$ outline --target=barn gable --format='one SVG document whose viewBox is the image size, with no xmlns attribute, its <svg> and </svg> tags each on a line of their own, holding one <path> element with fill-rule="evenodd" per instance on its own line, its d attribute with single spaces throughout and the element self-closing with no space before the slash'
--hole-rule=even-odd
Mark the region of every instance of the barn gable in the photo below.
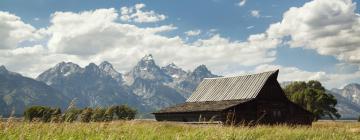
<svg viewBox="0 0 360 140">
<path fill-rule="evenodd" d="M 194 92 L 187 100 L 185 103 L 161 109 L 153 114 L 164 113 L 184 112 L 205 111 L 219 111 L 224 110 L 229 108 L 249 101 L 256 98 L 261 92 L 263 88 L 267 83 L 268 79 L 273 78 L 276 80 L 278 74 L 278 70 L 243 76 L 228 77 L 206 78 L 202 81 Z"/>
<path fill-rule="evenodd" d="M 271 71 L 257 74 L 241 76 L 231 77 L 209 78 L 205 78 L 199 85 L 190 97 L 185 102 L 197 102 L 212 101 L 235 100 L 252 99 L 256 98 L 265 84 L 268 79 L 272 76 L 278 77 L 278 70 L 274 71 Z"/>
</svg>

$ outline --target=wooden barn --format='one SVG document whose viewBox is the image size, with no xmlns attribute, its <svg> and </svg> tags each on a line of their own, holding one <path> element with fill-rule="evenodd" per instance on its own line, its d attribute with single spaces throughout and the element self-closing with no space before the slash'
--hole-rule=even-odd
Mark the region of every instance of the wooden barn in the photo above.
<svg viewBox="0 0 360 140">
<path fill-rule="evenodd" d="M 284 92 L 278 83 L 277 78 L 279 70 L 249 75 L 230 77 L 206 78 L 202 81 L 190 97 L 184 103 L 165 108 L 153 113 L 155 116 L 157 121 L 176 121 L 187 122 L 210 121 L 220 121 L 224 123 L 245 123 L 268 124 L 277 124 L 281 123 L 292 124 L 298 124 L 311 125 L 314 117 L 312 113 L 304 109 L 300 106 L 292 102 L 286 97 Z"/>
</svg>

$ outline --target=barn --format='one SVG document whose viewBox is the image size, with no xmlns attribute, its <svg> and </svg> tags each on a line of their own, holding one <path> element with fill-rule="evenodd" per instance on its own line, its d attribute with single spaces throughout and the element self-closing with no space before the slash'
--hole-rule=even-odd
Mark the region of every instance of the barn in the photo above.
<svg viewBox="0 0 360 140">
<path fill-rule="evenodd" d="M 188 122 L 211 121 L 218 121 L 227 124 L 247 123 L 262 124 L 296 124 L 311 125 L 314 115 L 300 106 L 290 101 L 285 95 L 285 94 L 277 80 L 279 70 L 275 70 L 256 74 L 231 77 L 205 78 L 198 86 L 191 96 L 184 103 L 165 108 L 153 113 L 157 121 L 173 121 Z"/>
</svg>

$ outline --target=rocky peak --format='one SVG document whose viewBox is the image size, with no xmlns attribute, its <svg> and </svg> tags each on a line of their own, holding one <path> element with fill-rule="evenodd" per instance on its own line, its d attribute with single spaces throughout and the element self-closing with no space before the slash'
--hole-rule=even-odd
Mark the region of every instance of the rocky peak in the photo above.
<svg viewBox="0 0 360 140">
<path fill-rule="evenodd" d="M 148 54 L 144 56 L 141 60 L 144 61 L 154 61 L 152 54 Z"/>
<path fill-rule="evenodd" d="M 167 65 L 166 66 L 161 68 L 165 73 L 173 78 L 177 79 L 183 77 L 187 74 L 184 70 L 180 68 L 176 65 L 173 63 L 171 63 Z"/>
<path fill-rule="evenodd" d="M 85 67 L 85 73 L 98 73 L 96 74 L 100 73 L 101 70 L 100 69 L 96 64 L 92 63 L 91 63 Z"/>
<path fill-rule="evenodd" d="M 3 73 L 8 72 L 8 71 L 4 65 L 1 65 L 0 68 L 0 73 Z"/>
<path fill-rule="evenodd" d="M 140 68 L 140 70 L 149 70 L 148 68 L 158 67 L 155 62 L 152 55 L 151 54 L 147 54 L 149 55 L 145 55 L 137 64 L 136 67 Z"/>
<path fill-rule="evenodd" d="M 355 83 L 351 83 L 347 85 L 342 89 L 356 89 L 360 90 L 360 84 Z"/>
<path fill-rule="evenodd" d="M 73 74 L 82 72 L 83 70 L 80 66 L 71 62 L 61 62 L 59 63 L 53 67 L 40 74 L 36 79 L 40 81 L 42 81 L 48 84 L 49 85 L 51 85 L 53 81 L 57 80 L 61 77 L 67 77 Z"/>
<path fill-rule="evenodd" d="M 127 84 L 131 84 L 133 83 L 135 79 L 140 78 L 140 79 L 155 80 L 163 82 L 167 82 L 171 81 L 171 77 L 166 74 L 161 70 L 159 66 L 157 66 L 151 54 L 149 54 L 144 56 L 130 72 L 125 75 L 125 80 Z"/>
<path fill-rule="evenodd" d="M 204 78 L 207 78 L 218 77 L 218 76 L 211 73 L 205 65 L 201 65 L 197 67 L 196 67 L 194 71 L 190 74 L 189 78 L 191 79 L 189 80 L 193 80 L 197 82 L 201 82 Z"/>
<path fill-rule="evenodd" d="M 110 76 L 115 79 L 119 82 L 122 82 L 122 75 L 114 69 L 112 64 L 107 61 L 103 61 L 99 66 L 99 70 L 100 68 L 105 74 Z"/>
<path fill-rule="evenodd" d="M 58 64 L 55 67 L 50 69 L 51 72 L 54 72 L 59 74 L 63 74 L 65 76 L 70 75 L 70 74 L 78 72 L 82 70 L 82 68 L 78 65 L 71 62 L 62 62 Z"/>
<path fill-rule="evenodd" d="M 100 63 L 99 68 L 105 70 L 113 69 L 113 68 L 112 64 L 107 61 L 102 61 L 104 62 Z"/>
<path fill-rule="evenodd" d="M 195 68 L 194 73 L 211 73 L 206 66 L 207 65 L 202 65 L 204 64 L 200 65 L 199 66 Z"/>
</svg>

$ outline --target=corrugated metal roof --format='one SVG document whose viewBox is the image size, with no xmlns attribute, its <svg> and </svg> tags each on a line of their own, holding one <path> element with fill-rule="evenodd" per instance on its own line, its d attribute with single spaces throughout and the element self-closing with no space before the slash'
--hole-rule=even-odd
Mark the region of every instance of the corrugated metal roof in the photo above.
<svg viewBox="0 0 360 140">
<path fill-rule="evenodd" d="M 269 77 L 274 74 L 277 76 L 278 70 L 270 71 L 256 74 L 240 76 L 230 77 L 209 78 L 205 78 L 199 85 L 193 93 L 187 100 L 186 102 L 195 102 L 214 101 L 233 100 L 248 99 L 252 99 L 256 97 L 262 88 Z"/>
<path fill-rule="evenodd" d="M 170 107 L 165 108 L 160 110 L 156 112 L 154 112 L 154 114 L 165 113 L 186 112 L 190 112 L 209 111 L 221 111 L 223 110 L 239 104 L 249 101 L 249 99 L 245 99 L 243 100 L 238 100 L 220 101 L 215 101 L 197 102 L 187 102 Z"/>
</svg>

